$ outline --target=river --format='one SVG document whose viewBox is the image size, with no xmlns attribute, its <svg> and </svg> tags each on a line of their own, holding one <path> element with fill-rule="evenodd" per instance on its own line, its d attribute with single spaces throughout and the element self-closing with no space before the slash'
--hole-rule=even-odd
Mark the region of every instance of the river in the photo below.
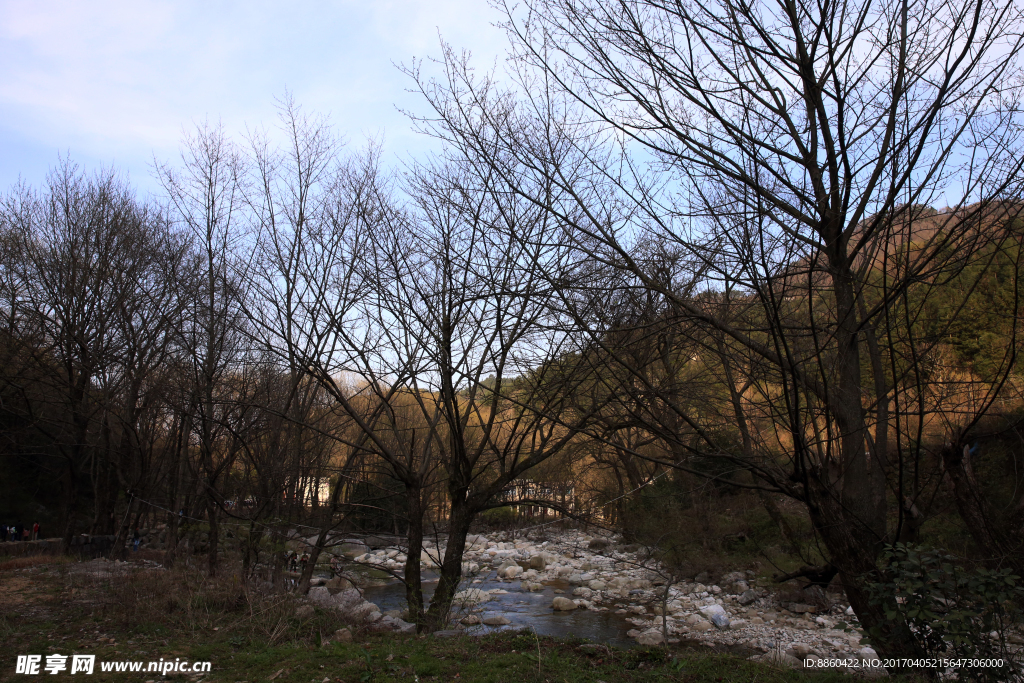
<svg viewBox="0 0 1024 683">
<path fill-rule="evenodd" d="M 478 606 L 482 611 L 473 611 L 482 619 L 497 614 L 510 620 L 510 624 L 498 627 L 487 626 L 483 624 L 465 627 L 466 634 L 478 634 L 503 629 L 516 629 L 529 628 L 539 634 L 559 637 L 574 636 L 601 643 L 623 647 L 635 647 L 636 641 L 626 636 L 627 631 L 635 627 L 624 619 L 628 615 L 616 614 L 612 611 L 594 611 L 583 609 L 566 612 L 553 611 L 551 604 L 559 589 L 565 597 L 571 597 L 571 586 L 565 581 L 546 581 L 543 591 L 530 592 L 521 590 L 519 581 L 498 581 L 494 571 L 478 576 L 484 579 L 481 583 L 473 583 L 466 586 L 486 591 L 497 589 L 508 591 L 504 594 L 493 595 L 493 599 Z M 380 606 L 383 613 L 395 609 L 404 610 L 406 606 L 404 585 L 396 581 L 386 585 L 364 588 L 364 598 Z M 436 586 L 436 576 L 424 575 L 424 594 L 429 598 Z"/>
</svg>

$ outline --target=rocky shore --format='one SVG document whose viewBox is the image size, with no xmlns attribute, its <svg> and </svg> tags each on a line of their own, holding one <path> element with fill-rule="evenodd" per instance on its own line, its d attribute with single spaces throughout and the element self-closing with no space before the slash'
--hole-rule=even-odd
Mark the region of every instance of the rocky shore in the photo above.
<svg viewBox="0 0 1024 683">
<path fill-rule="evenodd" d="M 643 549 L 623 543 L 620 537 L 573 530 L 517 538 L 505 533 L 469 536 L 462 574 L 467 585 L 456 597 L 457 626 L 473 626 L 483 621 L 477 614 L 499 589 L 483 590 L 472 587 L 489 579 L 508 583 L 507 591 L 538 591 L 556 585 L 551 609 L 609 611 L 620 614 L 636 627 L 628 632 L 641 645 L 686 641 L 721 647 L 785 665 L 802 666 L 804 661 L 820 658 L 846 659 L 861 664 L 878 656 L 861 639 L 856 618 L 840 596 L 819 591 L 776 590 L 749 571 L 733 571 L 720 576 L 679 577 L 647 556 Z M 355 565 L 395 572 L 404 566 L 406 556 L 398 545 L 372 548 L 355 540 L 343 545 L 344 553 Z M 445 547 L 431 544 L 422 552 L 421 564 L 426 571 L 436 567 Z M 371 616 L 372 621 L 391 619 L 390 626 L 400 629 L 410 628 L 395 615 Z M 311 591 L 310 598 L 318 602 L 322 597 L 325 586 Z M 498 619 L 491 617 L 494 626 L 502 626 Z M 355 600 L 351 594 L 343 600 Z"/>
</svg>

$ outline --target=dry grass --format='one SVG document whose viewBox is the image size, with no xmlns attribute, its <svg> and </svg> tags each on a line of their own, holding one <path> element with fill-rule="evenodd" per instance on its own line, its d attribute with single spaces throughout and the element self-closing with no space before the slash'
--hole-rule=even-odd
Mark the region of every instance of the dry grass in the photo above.
<svg viewBox="0 0 1024 683">
<path fill-rule="evenodd" d="M 72 561 L 64 556 L 52 555 L 33 555 L 31 556 L 19 557 L 0 562 L 0 571 L 9 571 L 39 566 L 55 564 L 59 564 L 62 562 Z"/>
<path fill-rule="evenodd" d="M 273 645 L 286 639 L 302 641 L 314 646 L 338 629 L 348 624 L 340 614 L 327 610 L 317 610 L 312 617 L 305 619 L 297 618 L 296 609 L 303 603 L 296 595 L 270 591 L 255 583 L 242 581 L 238 573 L 228 572 L 212 577 L 194 568 L 177 568 L 170 570 L 132 565 L 118 577 L 100 581 L 103 585 L 96 585 L 102 614 L 126 630 L 147 630 L 158 624 L 179 633 L 192 634 L 198 637 L 213 631 L 230 634 L 241 641 L 263 642 Z"/>
</svg>

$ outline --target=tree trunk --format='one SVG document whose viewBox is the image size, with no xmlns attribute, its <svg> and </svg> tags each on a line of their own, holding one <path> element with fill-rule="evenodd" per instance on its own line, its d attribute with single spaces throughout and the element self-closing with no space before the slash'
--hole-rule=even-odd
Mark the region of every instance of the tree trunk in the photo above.
<svg viewBox="0 0 1024 683">
<path fill-rule="evenodd" d="M 458 500 L 458 496 L 453 496 L 449 518 L 447 546 L 440 570 L 439 580 L 426 615 L 426 628 L 430 631 L 438 630 L 447 625 L 453 600 L 461 581 L 462 563 L 469 527 L 473 518 L 473 513 L 466 505 L 465 500 Z"/>
<path fill-rule="evenodd" d="M 408 546 L 404 574 L 409 617 L 409 621 L 416 624 L 418 632 L 423 630 L 424 626 L 423 601 L 421 567 L 420 563 L 423 547 L 423 520 L 424 512 L 422 502 L 422 491 L 417 487 L 406 487 L 409 512 L 409 521 L 407 533 Z"/>
<path fill-rule="evenodd" d="M 61 553 L 65 555 L 69 554 L 74 533 L 74 509 L 77 501 L 76 478 L 72 463 L 68 462 L 64 469 L 62 478 L 63 500 L 61 515 L 63 524 L 61 549 Z"/>
<path fill-rule="evenodd" d="M 244 581 L 248 579 L 253 563 L 258 560 L 258 548 L 263 535 L 262 527 L 257 527 L 254 519 L 250 524 L 248 536 L 246 542 L 242 560 L 242 573 Z"/>
<path fill-rule="evenodd" d="M 208 491 L 206 504 L 209 527 L 208 540 L 208 572 L 211 577 L 216 576 L 219 562 L 218 557 L 219 529 L 218 509 L 214 499 L 212 491 Z"/>
<path fill-rule="evenodd" d="M 173 511 L 167 514 L 166 546 L 163 563 L 165 567 L 169 568 L 173 566 L 177 550 L 177 545 L 179 529 L 179 519 L 177 513 Z"/>
<path fill-rule="evenodd" d="M 108 555 L 108 559 L 123 559 L 125 556 L 125 551 L 127 540 L 130 534 L 132 514 L 137 506 L 136 500 L 133 495 L 129 500 L 126 512 L 122 522 L 118 525 L 114 542 Z"/>
<path fill-rule="evenodd" d="M 844 509 L 835 493 L 814 473 L 810 473 L 808 489 L 808 506 L 814 526 L 828 550 L 832 563 L 837 569 L 847 597 L 862 626 L 868 630 L 878 628 L 881 637 L 871 637 L 872 646 L 882 658 L 922 658 L 925 654 L 904 621 L 887 621 L 884 605 L 870 600 L 867 588 L 869 582 L 882 579 L 876 565 L 879 544 L 875 538 L 864 533 L 860 522 L 849 519 L 849 511 Z M 911 671 L 902 668 L 899 673 Z"/>
</svg>

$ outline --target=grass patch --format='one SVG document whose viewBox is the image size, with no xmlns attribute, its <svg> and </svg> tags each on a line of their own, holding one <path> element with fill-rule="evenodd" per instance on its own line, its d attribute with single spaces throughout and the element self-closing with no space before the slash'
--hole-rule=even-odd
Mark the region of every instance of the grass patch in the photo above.
<svg viewBox="0 0 1024 683">
<path fill-rule="evenodd" d="M 45 565 L 49 565 L 72 561 L 72 559 L 67 557 L 56 555 L 30 555 L 32 556 L 16 557 L 0 561 L 0 571 L 9 571 Z"/>
<path fill-rule="evenodd" d="M 405 681 L 467 681 L 495 683 L 684 681 L 688 683 L 744 681 L 849 681 L 841 673 L 776 669 L 726 654 L 689 650 L 596 648 L 582 640 L 540 637 L 529 631 L 495 633 L 482 637 L 407 636 L 369 633 L 354 626 L 355 642 L 332 642 L 332 634 L 346 622 L 336 612 L 318 609 L 303 619 L 295 611 L 301 603 L 294 595 L 263 592 L 229 572 L 214 579 L 196 570 L 157 570 L 122 564 L 84 563 L 62 569 L 55 565 L 34 565 L 0 573 L 0 594 L 19 586 L 26 600 L 9 606 L 0 617 L 0 632 L 8 652 L 19 654 L 94 654 L 98 661 L 211 661 L 213 670 L 202 681 L 248 682 L 355 683 Z M 103 673 L 97 669 L 90 681 L 163 680 L 155 674 Z M 14 678 L 13 657 L 3 658 L 0 679 Z M 66 673 L 45 677 L 49 680 L 78 680 Z M 169 680 L 199 680 L 179 674 Z"/>
</svg>

